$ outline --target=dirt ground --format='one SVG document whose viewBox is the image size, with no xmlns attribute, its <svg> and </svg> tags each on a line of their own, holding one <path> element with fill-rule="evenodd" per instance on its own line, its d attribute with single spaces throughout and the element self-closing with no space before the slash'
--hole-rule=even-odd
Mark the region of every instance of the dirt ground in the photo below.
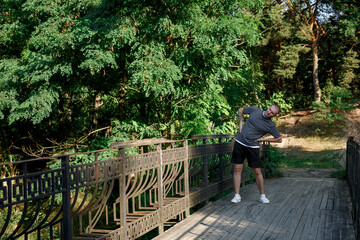
<svg viewBox="0 0 360 240">
<path fill-rule="evenodd" d="M 360 110 L 359 106 L 357 108 L 343 115 L 347 118 L 342 125 L 338 123 L 337 124 L 317 123 L 313 118 L 315 114 L 315 110 L 305 110 L 293 112 L 280 117 L 277 121 L 277 125 L 283 137 L 283 142 L 280 144 L 276 146 L 287 154 L 309 154 L 312 152 L 331 152 L 339 154 L 339 162 L 343 168 L 345 165 L 346 142 L 351 135 L 356 139 L 360 139 Z M 312 169 L 282 169 L 282 172 L 285 177 L 329 177 L 331 173 L 335 169 Z"/>
</svg>

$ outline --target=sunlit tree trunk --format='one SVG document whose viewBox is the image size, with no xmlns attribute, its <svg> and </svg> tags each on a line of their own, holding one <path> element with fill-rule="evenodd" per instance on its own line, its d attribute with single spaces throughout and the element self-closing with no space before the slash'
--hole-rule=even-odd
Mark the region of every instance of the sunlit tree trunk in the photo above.
<svg viewBox="0 0 360 240">
<path fill-rule="evenodd" d="M 118 103 L 119 109 L 119 115 L 120 113 L 119 119 L 120 121 L 124 121 L 126 118 L 126 91 L 124 86 L 121 86 L 119 89 L 119 93 L 120 99 Z"/>
<path fill-rule="evenodd" d="M 314 101 L 316 102 L 320 102 L 321 98 L 321 91 L 319 83 L 318 68 L 319 68 L 318 63 L 318 49 L 317 42 L 315 39 L 312 44 L 313 63 L 313 75 L 314 93 Z"/>
<path fill-rule="evenodd" d="M 95 129 L 97 129 L 98 123 L 99 113 L 98 115 L 99 108 L 103 105 L 103 101 L 101 95 L 101 94 L 102 93 L 98 92 L 95 97 L 94 106 L 93 123 L 94 130 Z"/>
<path fill-rule="evenodd" d="M 312 2 L 308 0 L 304 0 L 300 2 L 296 0 L 289 0 L 283 1 L 279 0 L 275 0 L 276 3 L 284 6 L 284 9 L 303 35 L 304 42 L 308 42 L 303 45 L 306 46 L 310 46 L 312 51 L 313 59 L 313 71 L 314 99 L 315 102 L 320 102 L 321 98 L 321 90 L 319 82 L 319 76 L 318 71 L 319 67 L 318 52 L 318 42 L 321 36 L 326 35 L 324 30 L 316 18 L 318 13 L 318 7 L 319 1 Z"/>
<path fill-rule="evenodd" d="M 171 96 L 168 97 L 169 102 L 165 103 L 164 116 L 164 121 L 165 123 L 169 123 L 171 122 L 172 107 L 171 104 Z M 168 126 L 163 133 L 164 138 L 171 139 L 172 139 L 171 132 L 170 123 Z"/>
</svg>

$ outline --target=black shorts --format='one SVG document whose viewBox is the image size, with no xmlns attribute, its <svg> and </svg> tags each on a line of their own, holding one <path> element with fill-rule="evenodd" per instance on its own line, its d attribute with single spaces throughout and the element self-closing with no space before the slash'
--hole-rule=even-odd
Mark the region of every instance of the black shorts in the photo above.
<svg viewBox="0 0 360 240">
<path fill-rule="evenodd" d="M 232 156 L 231 162 L 235 164 L 242 164 L 244 163 L 244 159 L 246 158 L 248 162 L 248 166 L 252 168 L 260 168 L 261 166 L 260 155 L 259 157 L 260 149 L 258 148 L 252 148 L 244 146 L 239 143 L 235 141 Z"/>
</svg>

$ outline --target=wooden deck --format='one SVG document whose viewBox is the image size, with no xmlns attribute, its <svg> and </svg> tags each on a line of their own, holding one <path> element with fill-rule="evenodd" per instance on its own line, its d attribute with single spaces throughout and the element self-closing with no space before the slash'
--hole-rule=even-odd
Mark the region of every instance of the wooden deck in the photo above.
<svg viewBox="0 0 360 240">
<path fill-rule="evenodd" d="M 188 218 L 172 227 L 163 234 L 154 239 L 158 240 L 175 240 L 204 239 L 211 240 L 215 239 L 228 240 L 232 239 L 257 240 L 280 240 L 284 239 L 299 240 L 319 239 L 330 240 L 344 239 L 354 240 L 355 236 L 351 215 L 351 205 L 348 188 L 345 182 L 330 178 L 278 178 L 265 180 L 265 192 L 271 204 L 262 204 L 258 203 L 259 195 L 256 184 L 247 185 L 241 189 L 242 202 L 238 204 L 229 203 L 233 194 L 211 203 L 193 214 Z"/>
</svg>

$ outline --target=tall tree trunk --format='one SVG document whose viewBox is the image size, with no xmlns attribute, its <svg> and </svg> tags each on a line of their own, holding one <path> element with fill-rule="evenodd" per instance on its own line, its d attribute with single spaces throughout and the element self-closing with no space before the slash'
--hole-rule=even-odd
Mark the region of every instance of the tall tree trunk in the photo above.
<svg viewBox="0 0 360 240">
<path fill-rule="evenodd" d="M 318 70 L 319 66 L 318 53 L 318 41 L 322 35 L 326 35 L 324 30 L 319 23 L 316 18 L 319 13 L 318 10 L 318 5 L 321 1 L 315 1 L 305 0 L 301 1 L 290 0 L 286 1 L 288 4 L 283 6 L 289 6 L 284 8 L 288 15 L 298 27 L 300 31 L 305 35 L 303 36 L 310 34 L 311 40 L 310 40 L 313 57 L 313 74 L 314 96 L 314 102 L 321 102 L 321 91 L 319 83 L 319 79 Z M 275 0 L 277 4 L 281 5 L 285 2 L 279 0 Z M 299 5 L 298 3 L 305 3 Z M 306 30 L 307 27 L 310 32 Z"/>
<path fill-rule="evenodd" d="M 103 101 L 101 95 L 101 94 L 102 93 L 98 92 L 95 97 L 94 106 L 93 122 L 93 126 L 95 130 L 97 129 L 98 125 L 98 120 L 99 116 L 98 114 L 99 108 L 103 105 Z"/>
<path fill-rule="evenodd" d="M 126 118 L 126 91 L 124 86 L 122 84 L 119 89 L 119 95 L 120 99 L 118 103 L 119 116 L 119 120 L 122 121 L 124 121 Z"/>
<path fill-rule="evenodd" d="M 314 101 L 316 102 L 320 102 L 321 100 L 321 91 L 319 83 L 318 68 L 318 47 L 316 39 L 314 42 L 313 40 L 312 46 L 313 62 L 313 75 L 314 93 Z"/>
<path fill-rule="evenodd" d="M 171 122 L 172 107 L 171 104 L 171 96 L 169 96 L 169 98 L 168 102 L 165 103 L 164 116 L 164 123 L 167 124 Z M 172 139 L 171 130 L 171 128 L 170 123 L 169 125 L 163 133 L 163 137 L 168 139 Z"/>
</svg>

